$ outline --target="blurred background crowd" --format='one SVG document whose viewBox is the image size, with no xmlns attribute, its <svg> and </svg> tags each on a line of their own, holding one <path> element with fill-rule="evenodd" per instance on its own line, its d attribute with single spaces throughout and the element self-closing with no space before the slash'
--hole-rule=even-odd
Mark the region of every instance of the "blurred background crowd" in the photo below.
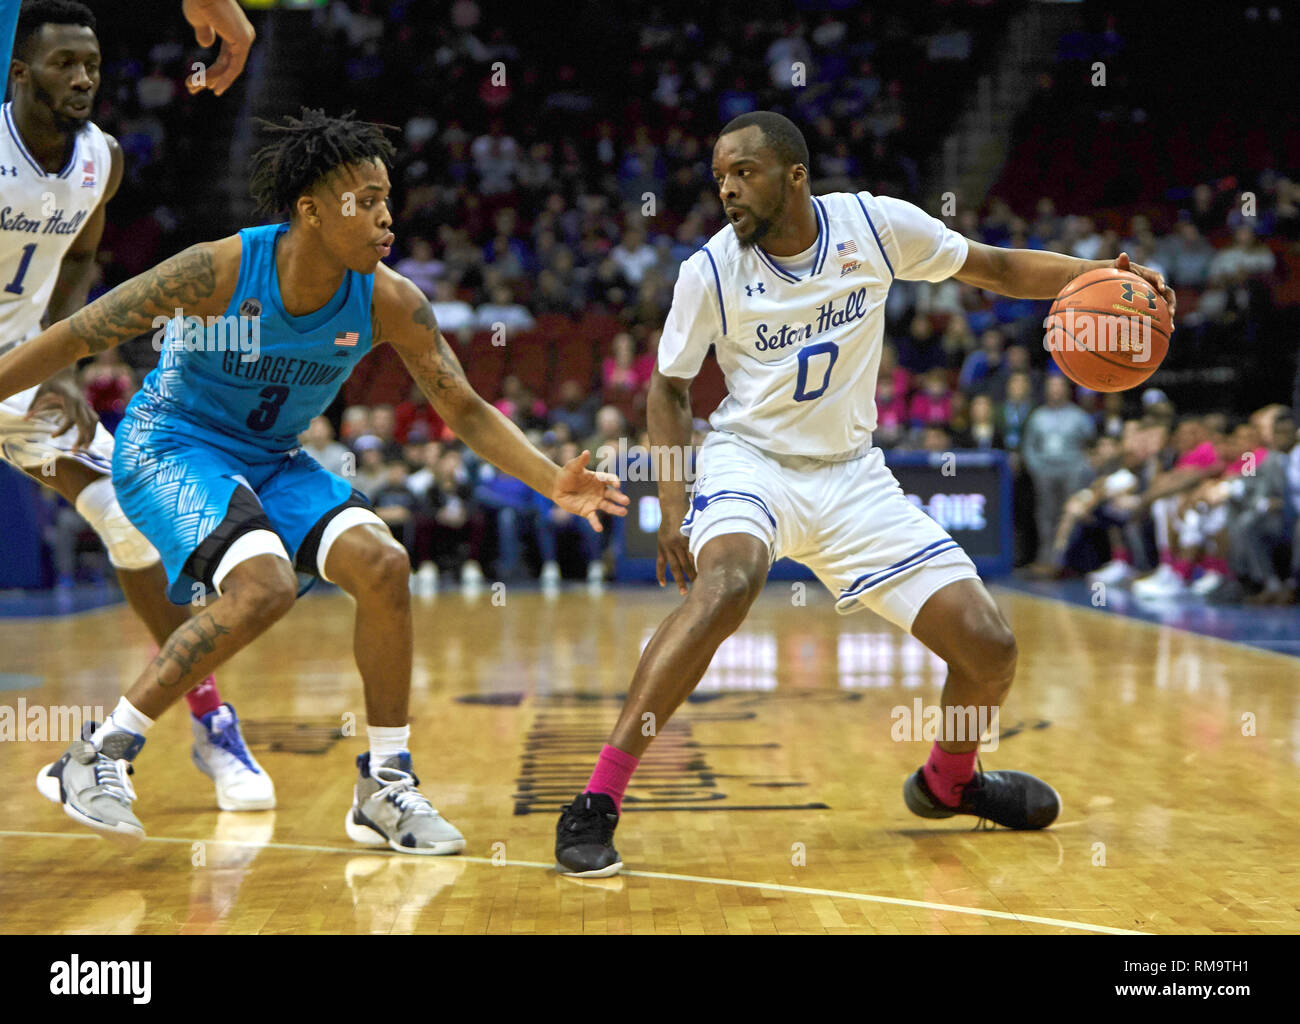
<svg viewBox="0 0 1300 1024">
<path fill-rule="evenodd" d="M 1263 66 L 1253 81 L 1205 84 L 1193 64 L 1173 68 L 1166 56 L 1176 42 L 1254 52 L 1295 38 L 1296 26 L 1272 7 L 1231 6 L 1232 30 L 1201 40 L 1208 28 L 1171 25 L 1152 35 L 1138 14 L 1089 3 L 1062 20 L 1019 25 L 1032 3 L 818 4 L 574 6 L 571 19 L 542 18 L 518 5 L 457 0 L 430 17 L 415 0 L 337 0 L 311 14 L 319 33 L 285 32 L 285 18 L 259 26 L 263 64 L 250 66 L 247 97 L 223 144 L 246 153 L 252 115 L 275 116 L 307 103 L 395 125 L 393 266 L 423 289 L 475 387 L 559 461 L 608 445 L 645 443 L 645 396 L 679 264 L 724 225 L 708 165 L 717 127 L 748 109 L 780 109 L 805 129 L 816 192 L 863 189 L 914 201 L 964 234 L 987 243 L 1110 259 L 1121 251 L 1167 275 L 1178 291 L 1178 326 L 1168 360 L 1146 388 L 1111 396 L 1081 390 L 1059 375 L 1041 344 L 1046 303 L 1004 299 L 959 283 L 896 283 L 889 296 L 877 394 L 879 446 L 922 450 L 997 449 L 1009 452 L 1015 478 L 1016 562 L 1043 576 L 1098 571 L 1118 583 L 1147 571 L 1138 590 L 1282 601 L 1295 594 L 1292 542 L 1300 496 L 1300 455 L 1293 444 L 1300 300 L 1300 115 L 1239 119 L 1240 104 L 1277 105 L 1279 71 Z M 467 453 L 411 384 L 395 354 L 376 350 L 302 442 L 330 469 L 350 473 L 407 546 L 417 573 L 598 578 L 618 556 L 619 530 L 600 535 Z M 122 140 L 129 170 L 104 239 L 102 290 L 181 247 L 250 222 L 238 160 L 205 157 L 220 132 L 187 132 L 195 101 L 181 87 L 193 44 L 176 30 L 147 48 L 108 13 L 99 31 L 108 60 L 96 120 Z M 1021 60 L 1031 90 L 999 100 L 1006 140 L 979 193 L 946 179 L 941 153 L 963 129 L 963 115 L 1020 30 L 1051 38 L 1038 59 Z M 89 398 L 111 429 L 156 354 L 144 340 L 98 358 L 81 370 Z M 701 430 L 724 389 L 711 359 L 692 394 Z"/>
</svg>

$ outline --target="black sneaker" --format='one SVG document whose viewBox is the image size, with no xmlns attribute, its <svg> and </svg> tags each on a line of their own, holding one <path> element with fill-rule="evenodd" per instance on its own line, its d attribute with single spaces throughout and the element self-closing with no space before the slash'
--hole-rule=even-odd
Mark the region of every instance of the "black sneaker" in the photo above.
<svg viewBox="0 0 1300 1024">
<path fill-rule="evenodd" d="M 961 801 L 957 807 L 949 807 L 935 797 L 926 782 L 922 768 L 905 781 L 903 793 L 906 804 L 913 813 L 926 818 L 946 818 L 961 814 L 968 814 L 1010 829 L 1028 830 L 1045 828 L 1055 821 L 1061 810 L 1060 797 L 1050 785 L 1027 773 L 1016 771 L 979 771 L 962 789 Z"/>
<path fill-rule="evenodd" d="M 563 811 L 557 825 L 555 855 L 559 872 L 577 877 L 594 878 L 613 876 L 623 867 L 622 862 L 612 843 L 612 837 L 619 819 L 612 797 L 602 793 L 583 792 Z"/>
</svg>

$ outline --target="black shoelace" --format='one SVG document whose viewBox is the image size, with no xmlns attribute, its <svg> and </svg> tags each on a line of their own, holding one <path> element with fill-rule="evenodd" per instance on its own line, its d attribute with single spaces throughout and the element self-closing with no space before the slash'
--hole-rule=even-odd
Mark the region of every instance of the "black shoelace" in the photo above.
<svg viewBox="0 0 1300 1024">
<path fill-rule="evenodd" d="M 571 840 L 570 845 L 596 843 L 602 846 L 610 846 L 617 818 L 589 807 L 581 807 L 576 810 L 571 806 L 565 810 L 564 832 Z"/>
</svg>

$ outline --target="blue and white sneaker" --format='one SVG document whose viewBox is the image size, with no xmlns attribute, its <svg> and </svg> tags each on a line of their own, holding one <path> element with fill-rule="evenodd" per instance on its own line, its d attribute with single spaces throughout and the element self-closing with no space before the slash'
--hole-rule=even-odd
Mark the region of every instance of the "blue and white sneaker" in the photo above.
<svg viewBox="0 0 1300 1024">
<path fill-rule="evenodd" d="M 276 805 L 274 786 L 271 779 L 249 751 L 240 733 L 238 719 L 232 706 L 227 703 L 201 717 L 191 715 L 194 740 L 192 758 L 196 766 L 214 781 L 219 809 L 226 811 L 248 811 L 273 809 Z"/>
</svg>

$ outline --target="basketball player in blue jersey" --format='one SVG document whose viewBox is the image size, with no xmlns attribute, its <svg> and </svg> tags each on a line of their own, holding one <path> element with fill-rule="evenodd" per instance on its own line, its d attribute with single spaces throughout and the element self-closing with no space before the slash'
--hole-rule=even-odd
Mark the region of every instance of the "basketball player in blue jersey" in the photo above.
<svg viewBox="0 0 1300 1024">
<path fill-rule="evenodd" d="M 113 472 L 123 510 L 162 555 L 175 601 L 188 601 L 196 586 L 217 592 L 202 611 L 175 632 L 102 726 L 40 774 L 37 785 L 75 819 L 104 832 L 139 837 L 128 770 L 154 721 L 184 690 L 264 632 L 294 605 L 300 575 L 333 581 L 357 601 L 354 655 L 365 688 L 369 749 L 362 756 L 345 831 L 355 841 L 415 854 L 455 853 L 465 841 L 416 788 L 407 717 L 412 659 L 408 555 L 350 483 L 326 471 L 297 445 L 297 435 L 330 404 L 356 363 L 376 345 L 391 344 L 451 430 L 485 459 L 600 529 L 597 511 L 624 515 L 628 501 L 614 475 L 586 471 L 587 452 L 560 468 L 469 386 L 420 289 L 382 264 L 394 241 L 387 201 L 392 147 L 378 126 L 306 111 L 273 128 L 276 140 L 253 158 L 252 193 L 264 210 L 288 212 L 288 222 L 243 230 L 236 236 L 194 246 L 119 287 L 0 360 L 0 397 L 22 389 L 72 362 L 167 322 L 161 360 L 132 401 L 119 430 Z M 256 346 L 234 343 L 256 323 Z"/>
<path fill-rule="evenodd" d="M 118 144 L 89 119 L 100 81 L 100 53 L 92 11 L 74 0 L 28 0 L 18 20 L 12 102 L 0 107 L 0 354 L 38 335 L 42 321 L 61 321 L 85 304 L 109 204 L 122 178 L 124 161 Z M 65 497 L 100 535 L 127 601 L 160 645 L 188 618 L 188 611 L 168 601 L 166 575 L 157 552 L 121 512 L 110 477 L 114 439 L 98 421 L 69 369 L 0 404 L 0 458 Z M 190 708 L 194 763 L 214 780 L 218 805 L 224 810 L 260 810 L 275 807 L 274 784 L 245 746 L 234 709 L 222 701 L 214 680 L 209 677 L 185 695 Z"/>
<path fill-rule="evenodd" d="M 870 440 L 876 423 L 875 382 L 882 348 L 885 301 L 891 280 L 958 280 L 1011 297 L 1052 298 L 1078 274 L 1105 265 L 1134 270 L 1163 292 L 1173 313 L 1174 297 L 1158 274 L 1127 261 L 1082 260 L 1048 252 L 1007 250 L 968 241 L 913 205 L 863 192 L 812 196 L 807 145 L 795 124 L 772 111 L 741 115 L 724 126 L 713 152 L 713 173 L 729 224 L 681 266 L 648 397 L 650 444 L 684 452 L 692 439 L 690 387 L 711 344 L 726 378 L 728 394 L 711 419 L 714 429 L 700 451 L 693 499 L 689 505 L 683 479 L 660 479 L 659 581 L 668 567 L 687 599 L 662 624 L 641 655 L 625 704 L 586 788 L 560 815 L 555 856 L 561 872 L 600 877 L 622 868 L 612 841 L 627 783 L 654 735 L 643 731 L 645 721 L 660 730 L 699 681 L 721 642 L 740 626 L 775 560 L 787 556 L 810 567 L 834 595 L 841 614 L 868 607 L 921 641 L 949 665 L 941 703 L 947 708 L 996 709 L 1011 686 L 1017 658 L 1015 638 L 968 557 L 936 522 L 911 505 Z M 979 736 L 945 736 L 903 788 L 907 808 L 928 819 L 970 814 L 1014 829 L 1041 829 L 1059 815 L 1060 798 L 1048 784 L 1024 772 L 975 772 Z"/>
</svg>

